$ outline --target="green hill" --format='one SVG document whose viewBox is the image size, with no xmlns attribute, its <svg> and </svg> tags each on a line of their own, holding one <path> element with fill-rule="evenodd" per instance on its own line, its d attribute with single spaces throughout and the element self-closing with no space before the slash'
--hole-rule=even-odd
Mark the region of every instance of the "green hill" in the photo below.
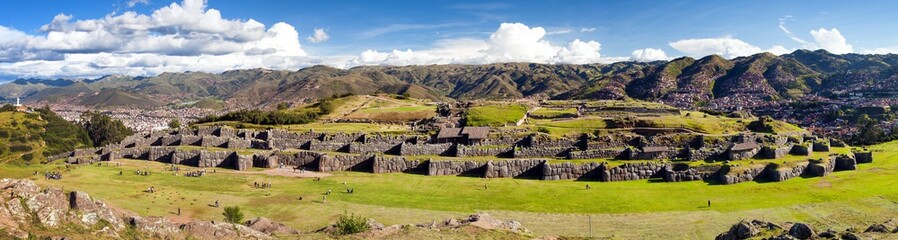
<svg viewBox="0 0 898 240">
<path fill-rule="evenodd" d="M 66 121 L 49 110 L 38 110 L 34 113 L 30 113 L 10 111 L 0 111 L 0 163 L 6 163 L 19 164 L 46 161 L 47 157 L 80 148 L 84 148 L 92 146 L 87 134 L 82 128 Z"/>
</svg>

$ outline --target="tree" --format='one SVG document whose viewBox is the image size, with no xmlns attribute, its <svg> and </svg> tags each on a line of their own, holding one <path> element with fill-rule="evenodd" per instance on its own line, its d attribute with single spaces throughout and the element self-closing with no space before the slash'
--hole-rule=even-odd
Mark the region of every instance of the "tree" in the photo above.
<svg viewBox="0 0 898 240">
<path fill-rule="evenodd" d="M 224 209 L 223 216 L 225 217 L 225 221 L 231 223 L 238 224 L 242 222 L 244 216 L 239 207 L 238 206 L 235 206 L 231 207 L 225 207 Z"/>
<path fill-rule="evenodd" d="M 88 111 L 81 114 L 81 126 L 87 131 L 88 135 L 95 146 L 104 146 L 108 144 L 120 142 L 125 138 L 133 134 L 132 130 L 125 126 L 121 120 L 112 119 L 111 117 L 104 115 L 98 112 Z"/>
<path fill-rule="evenodd" d="M 180 123 L 179 119 L 173 119 L 168 123 L 168 127 L 172 129 L 179 129 L 181 127 L 181 123 Z"/>
</svg>

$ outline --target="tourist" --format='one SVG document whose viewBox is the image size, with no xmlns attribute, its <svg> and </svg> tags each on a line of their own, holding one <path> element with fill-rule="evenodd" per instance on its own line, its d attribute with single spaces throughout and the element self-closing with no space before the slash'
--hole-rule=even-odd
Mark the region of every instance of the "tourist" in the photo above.
<svg viewBox="0 0 898 240">
<path fill-rule="evenodd" d="M 219 203 L 219 202 L 217 199 L 214 204 L 214 207 L 217 208 L 220 206 Z"/>
<path fill-rule="evenodd" d="M 711 207 L 711 202 L 709 199 L 707 203 L 709 208 Z"/>
</svg>

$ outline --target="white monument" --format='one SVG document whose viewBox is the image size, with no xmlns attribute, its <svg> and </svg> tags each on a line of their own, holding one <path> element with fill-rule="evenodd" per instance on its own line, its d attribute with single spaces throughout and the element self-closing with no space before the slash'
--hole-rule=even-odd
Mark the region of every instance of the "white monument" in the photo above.
<svg viewBox="0 0 898 240">
<path fill-rule="evenodd" d="M 21 107 L 22 105 L 20 103 L 20 98 L 17 98 L 16 100 L 16 104 L 13 106 L 17 107 Z"/>
</svg>

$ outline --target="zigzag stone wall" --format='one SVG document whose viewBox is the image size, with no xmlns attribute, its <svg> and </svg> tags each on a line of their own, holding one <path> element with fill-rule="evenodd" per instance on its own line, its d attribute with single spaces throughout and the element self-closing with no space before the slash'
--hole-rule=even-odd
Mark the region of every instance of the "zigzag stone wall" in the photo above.
<svg viewBox="0 0 898 240">
<path fill-rule="evenodd" d="M 485 168 L 485 164 L 483 162 L 471 161 L 428 161 L 428 170 L 427 175 L 432 176 L 453 175 L 482 176 L 484 175 Z"/>
<path fill-rule="evenodd" d="M 511 146 L 503 147 L 497 147 L 489 146 L 491 147 L 475 146 L 471 146 L 457 145 L 455 157 L 463 157 L 486 156 L 506 156 L 510 155 L 513 150 Z"/>
<path fill-rule="evenodd" d="M 434 144 L 410 144 L 404 143 L 400 145 L 400 155 L 404 156 L 421 155 L 438 155 L 445 156 L 454 155 L 450 152 L 453 148 L 453 143 Z"/>
<path fill-rule="evenodd" d="M 624 149 L 590 149 L 592 150 L 576 151 L 569 151 L 567 158 L 570 159 L 594 159 L 607 158 L 609 159 L 620 158 L 623 153 Z"/>
<path fill-rule="evenodd" d="M 543 164 L 542 180 L 558 180 L 581 179 L 592 179 L 596 180 L 600 178 L 599 167 L 604 165 L 594 162 L 582 164 L 576 164 L 569 162 L 564 162 L 562 163 L 549 163 Z"/>
<path fill-rule="evenodd" d="M 518 147 L 513 150 L 513 158 L 528 158 L 551 157 L 566 157 L 571 149 L 570 147 Z"/>
<path fill-rule="evenodd" d="M 539 178 L 542 176 L 543 169 L 541 166 L 547 161 L 543 160 L 530 160 L 525 159 L 521 160 L 501 161 L 489 161 L 486 165 L 483 178 L 497 178 L 520 177 Z"/>
<path fill-rule="evenodd" d="M 397 157 L 375 156 L 373 160 L 372 172 L 375 173 L 418 173 L 422 174 L 427 172 L 428 165 L 424 161 L 414 160 L 407 160 L 402 157 Z"/>
</svg>

